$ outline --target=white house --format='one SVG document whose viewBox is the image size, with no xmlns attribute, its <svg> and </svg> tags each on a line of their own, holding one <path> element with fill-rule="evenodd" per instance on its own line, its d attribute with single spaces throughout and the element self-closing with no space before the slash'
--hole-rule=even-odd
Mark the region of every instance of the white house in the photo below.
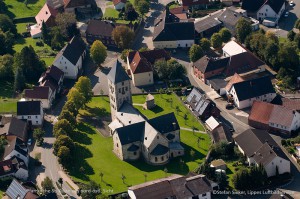
<svg viewBox="0 0 300 199">
<path fill-rule="evenodd" d="M 125 3 L 126 5 L 127 0 L 113 0 L 114 8 L 117 10 L 123 10 L 121 9 L 125 8 Z"/>
<path fill-rule="evenodd" d="M 46 86 L 36 86 L 32 88 L 34 89 L 25 89 L 24 92 L 25 92 L 24 96 L 27 101 L 36 100 L 41 101 L 43 109 L 49 109 L 52 105 L 52 103 L 55 97 L 55 92 L 52 92 L 52 88 L 51 90 L 50 87 Z"/>
<path fill-rule="evenodd" d="M 27 120 L 29 125 L 37 126 L 41 126 L 43 123 L 44 117 L 44 113 L 42 103 L 41 101 L 18 101 L 17 104 L 17 118 L 19 119 L 23 119 Z"/>
<path fill-rule="evenodd" d="M 240 109 L 246 108 L 252 106 L 254 100 L 257 100 L 266 102 L 270 102 L 276 97 L 276 93 L 274 89 L 271 81 L 269 77 L 265 76 L 265 77 L 247 80 L 241 82 L 233 83 L 227 92 L 228 97 L 232 99 L 237 108 Z"/>
<path fill-rule="evenodd" d="M 80 37 L 76 36 L 74 36 L 71 40 L 57 55 L 53 63 L 53 65 L 60 69 L 60 70 L 64 72 L 64 77 L 70 79 L 77 79 L 78 75 L 80 75 L 82 71 L 82 67 L 83 61 L 86 55 L 86 46 L 85 44 Z"/>
<path fill-rule="evenodd" d="M 273 0 L 267 0 L 260 8 L 257 12 L 257 18 L 258 20 L 263 22 L 263 25 L 271 27 L 277 26 L 278 22 L 280 18 L 284 12 L 286 7 L 285 6 L 285 1 L 283 0 L 271 1 Z"/>
<path fill-rule="evenodd" d="M 210 193 L 214 190 L 218 189 L 218 184 L 215 183 L 209 180 L 203 175 L 201 174 L 193 176 L 183 176 L 175 174 L 168 177 L 156 180 L 133 186 L 128 188 L 128 194 L 131 199 L 163 199 L 168 198 L 193 199 L 197 198 L 198 199 L 210 199 L 212 194 Z"/>
<path fill-rule="evenodd" d="M 266 171 L 268 177 L 276 175 L 276 171 L 278 168 L 278 173 L 281 174 L 286 173 L 290 173 L 290 162 L 284 153 L 272 137 L 268 133 L 267 131 L 255 129 L 249 129 L 239 134 L 234 137 L 234 139 L 236 144 L 241 153 L 247 157 L 247 162 L 251 165 L 255 165 L 257 166 L 262 165 Z"/>
</svg>

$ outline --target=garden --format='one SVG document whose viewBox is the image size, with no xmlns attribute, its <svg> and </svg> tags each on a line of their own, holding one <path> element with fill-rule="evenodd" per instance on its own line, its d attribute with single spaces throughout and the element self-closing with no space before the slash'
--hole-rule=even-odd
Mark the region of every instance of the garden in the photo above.
<svg viewBox="0 0 300 199">
<path fill-rule="evenodd" d="M 165 177 L 175 173 L 185 175 L 198 168 L 199 164 L 204 160 L 210 147 L 210 139 L 207 134 L 199 133 L 194 133 L 191 131 L 181 130 L 181 140 L 182 144 L 185 149 L 185 156 L 173 159 L 170 163 L 164 166 L 152 166 L 147 164 L 143 161 L 129 162 L 122 161 L 112 153 L 113 146 L 111 137 L 104 137 L 94 126 L 84 122 L 80 122 L 77 126 L 77 129 L 72 137 L 75 143 L 75 152 L 76 156 L 73 166 L 69 171 L 74 180 L 80 182 L 85 182 L 92 180 L 100 183 L 101 187 L 105 189 L 111 189 L 115 193 L 124 191 L 130 186 L 152 180 Z M 152 111 L 142 110 L 140 106 L 136 106 L 146 117 L 150 118 L 174 111 L 180 125 L 182 127 L 190 128 L 194 125 L 198 130 L 203 130 L 203 126 L 195 119 L 194 124 L 192 120 L 193 116 L 175 95 L 162 94 L 161 96 L 155 94 L 156 103 L 158 108 Z M 93 97 L 91 102 L 87 104 L 85 110 L 80 110 L 80 115 L 95 117 L 110 117 L 110 109 L 108 97 Z M 133 96 L 133 102 L 138 104 L 143 103 L 145 99 L 144 95 Z M 188 120 L 183 120 L 183 115 L 188 113 Z M 178 106 L 179 112 L 175 111 L 175 106 Z M 173 99 L 173 102 L 167 101 Z"/>
</svg>

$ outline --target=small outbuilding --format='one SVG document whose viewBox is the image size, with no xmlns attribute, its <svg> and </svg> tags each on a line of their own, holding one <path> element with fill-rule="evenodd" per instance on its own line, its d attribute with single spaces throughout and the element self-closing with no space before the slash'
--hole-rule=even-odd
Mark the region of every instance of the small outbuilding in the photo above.
<svg viewBox="0 0 300 199">
<path fill-rule="evenodd" d="M 215 168 L 217 171 L 218 169 L 225 170 L 226 172 L 227 166 L 224 160 L 220 159 L 216 159 L 218 160 L 213 160 L 210 165 L 210 167 Z"/>
<path fill-rule="evenodd" d="M 147 110 L 153 109 L 156 105 L 155 104 L 154 96 L 149 93 L 146 98 L 146 102 L 144 104 L 143 108 Z"/>
</svg>

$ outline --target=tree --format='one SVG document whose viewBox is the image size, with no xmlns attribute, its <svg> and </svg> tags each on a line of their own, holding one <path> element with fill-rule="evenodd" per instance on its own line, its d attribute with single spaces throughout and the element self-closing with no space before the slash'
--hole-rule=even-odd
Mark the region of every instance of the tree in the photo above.
<svg viewBox="0 0 300 199">
<path fill-rule="evenodd" d="M 220 48 L 222 45 L 222 38 L 220 34 L 218 33 L 214 33 L 211 38 L 211 44 L 213 48 Z"/>
<path fill-rule="evenodd" d="M 277 55 L 279 50 L 279 48 L 278 44 L 273 41 L 268 41 L 268 42 L 264 49 L 266 50 L 264 50 L 264 54 L 263 56 L 265 61 L 269 63 L 274 66 L 274 64 L 275 66 L 277 61 L 278 63 L 278 59 Z"/>
<path fill-rule="evenodd" d="M 44 21 L 42 23 L 42 29 L 41 27 L 42 35 L 42 36 L 44 43 L 49 44 L 50 44 L 51 38 L 49 30 L 46 25 Z"/>
<path fill-rule="evenodd" d="M 296 34 L 293 30 L 290 30 L 288 33 L 287 38 L 290 40 L 288 41 L 293 41 Z"/>
<path fill-rule="evenodd" d="M 63 180 L 64 179 L 60 178 L 59 177 L 58 182 L 62 188 L 63 181 Z"/>
<path fill-rule="evenodd" d="M 85 99 L 85 103 L 90 102 L 93 96 L 93 94 L 91 82 L 89 78 L 85 76 L 81 76 L 78 80 L 75 85 L 75 88 L 82 94 Z"/>
<path fill-rule="evenodd" d="M 13 68 L 13 64 L 14 60 L 12 55 L 6 54 L 6 55 L 0 56 L 0 79 L 3 80 L 9 80 L 13 79 L 14 75 Z"/>
<path fill-rule="evenodd" d="M 99 175 L 101 179 L 101 182 L 103 182 L 103 179 L 104 173 L 102 172 L 101 171 Z"/>
<path fill-rule="evenodd" d="M 236 32 L 237 38 L 239 42 L 244 43 L 245 40 L 247 36 L 251 34 L 252 30 L 251 23 L 244 18 L 243 17 L 239 19 L 236 25 Z"/>
<path fill-rule="evenodd" d="M 6 15 L 4 14 L 0 14 L 0 29 L 4 32 L 10 32 L 14 34 L 14 35 L 17 34 L 17 30 L 15 25 L 11 19 Z"/>
<path fill-rule="evenodd" d="M 127 57 L 129 53 L 133 51 L 132 49 L 124 49 L 121 54 L 121 59 L 125 62 L 127 62 Z"/>
<path fill-rule="evenodd" d="M 40 146 L 43 144 L 44 138 L 43 138 L 45 134 L 45 131 L 40 128 L 36 128 L 35 130 L 34 128 L 33 134 L 33 138 L 37 141 L 37 145 Z"/>
<path fill-rule="evenodd" d="M 50 37 L 52 38 L 51 41 L 51 48 L 54 50 L 61 50 L 59 49 L 63 48 L 64 44 L 64 37 L 62 33 L 59 28 L 60 27 L 52 27 L 50 33 Z"/>
<path fill-rule="evenodd" d="M 168 70 L 169 76 L 168 74 L 168 79 L 173 80 L 171 79 L 176 79 L 181 78 L 185 75 L 186 75 L 187 71 L 186 73 L 186 68 L 174 59 L 171 59 L 167 61 Z"/>
<path fill-rule="evenodd" d="M 140 52 L 150 51 L 150 49 L 146 47 L 143 47 L 138 50 Z"/>
<path fill-rule="evenodd" d="M 95 181 L 91 181 L 87 184 L 83 184 L 80 188 L 85 191 L 81 193 L 81 198 L 84 199 L 94 199 L 98 198 L 99 195 L 100 197 L 101 192 L 101 188 L 99 184 L 98 185 Z"/>
<path fill-rule="evenodd" d="M 44 191 L 47 192 L 54 190 L 54 188 L 52 180 L 47 176 L 41 183 L 41 185 Z"/>
<path fill-rule="evenodd" d="M 230 31 L 226 28 L 222 28 L 219 32 L 219 33 L 221 36 L 223 42 L 226 43 L 231 40 L 231 36 L 232 36 Z"/>
<path fill-rule="evenodd" d="M 14 90 L 18 92 L 23 90 L 25 87 L 25 78 L 23 74 L 23 70 L 20 68 L 18 68 L 15 74 L 14 85 Z"/>
<path fill-rule="evenodd" d="M 70 121 L 65 120 L 67 119 L 63 119 L 61 120 L 60 120 L 54 124 L 53 129 L 53 135 L 54 133 L 55 137 L 57 137 L 61 134 L 58 133 L 62 131 L 58 131 L 61 130 L 67 134 L 68 135 L 69 135 L 73 132 L 73 128 L 69 122 Z"/>
<path fill-rule="evenodd" d="M 126 177 L 122 172 L 121 177 L 121 179 L 123 183 L 124 185 L 125 183 L 125 181 Z"/>
<path fill-rule="evenodd" d="M 114 41 L 118 47 L 124 49 L 128 49 L 132 43 L 134 38 L 134 33 L 129 27 L 125 26 L 118 26 L 113 30 L 112 35 Z"/>
<path fill-rule="evenodd" d="M 62 165 L 66 167 L 70 165 L 71 157 L 71 153 L 69 148 L 65 146 L 61 146 L 58 151 L 57 154 L 58 160 Z"/>
<path fill-rule="evenodd" d="M 148 178 L 147 174 L 148 173 L 144 173 L 145 182 L 147 182 L 147 176 Z"/>
<path fill-rule="evenodd" d="M 76 22 L 76 15 L 73 13 L 67 12 L 63 12 L 65 13 L 61 13 L 57 14 L 56 18 L 55 19 L 56 23 L 64 37 L 68 38 L 72 38 L 74 36 L 79 34 L 79 30 L 77 29 Z"/>
<path fill-rule="evenodd" d="M 192 159 L 193 161 L 195 157 L 195 151 L 194 150 L 190 150 L 190 155 Z"/>
<path fill-rule="evenodd" d="M 1 158 L 4 152 L 6 144 L 7 146 L 7 141 L 5 137 L 4 136 L 0 136 L 0 154 Z"/>
<path fill-rule="evenodd" d="M 101 41 L 97 40 L 95 41 L 94 41 L 91 47 L 90 51 L 90 55 L 92 59 L 97 65 L 101 65 L 105 60 L 107 56 L 106 46 L 104 46 L 104 45 Z"/>
<path fill-rule="evenodd" d="M 200 41 L 200 46 L 204 52 L 206 52 L 210 50 L 211 43 L 210 42 L 207 38 L 202 38 Z"/>
<path fill-rule="evenodd" d="M 154 63 L 154 65 L 155 71 L 160 79 L 165 80 L 169 79 L 168 78 L 168 68 L 167 63 L 164 59 L 160 59 L 158 60 Z"/>
<path fill-rule="evenodd" d="M 133 8 L 133 6 L 131 2 L 126 2 L 125 7 L 125 13 L 126 13 L 132 10 Z"/>
<path fill-rule="evenodd" d="M 143 17 L 144 15 L 144 14 L 148 13 L 150 8 L 150 3 L 144 0 L 141 0 L 138 2 L 137 9 L 141 14 Z"/>
<path fill-rule="evenodd" d="M 5 32 L 1 31 L 1 28 L 0 31 L 0 55 L 3 55 L 9 53 L 9 54 L 13 54 L 12 47 L 14 43 L 14 39 L 15 39 L 13 34 L 10 32 Z"/>
<path fill-rule="evenodd" d="M 191 62 L 195 62 L 201 58 L 204 54 L 203 50 L 202 49 L 199 45 L 195 44 L 193 44 L 190 49 L 189 52 L 189 57 L 191 61 Z"/>
<path fill-rule="evenodd" d="M 184 117 L 183 117 L 185 121 L 185 125 L 188 118 L 187 114 L 184 114 Z"/>
<path fill-rule="evenodd" d="M 76 117 L 74 117 L 74 116 L 70 111 L 63 109 L 58 118 L 59 120 L 66 119 L 73 127 L 76 123 Z"/>
<path fill-rule="evenodd" d="M 85 98 L 82 93 L 79 92 L 77 88 L 73 87 L 69 92 L 67 96 L 68 101 L 73 101 L 74 105 L 76 108 L 76 110 L 79 110 L 85 103 Z"/>
<path fill-rule="evenodd" d="M 63 111 L 66 111 L 64 110 L 71 112 L 75 118 L 76 118 L 76 117 L 78 114 L 78 109 L 77 109 L 73 100 L 68 100 L 63 107 Z"/>
<path fill-rule="evenodd" d="M 278 44 L 279 43 L 279 39 L 278 38 L 275 34 L 275 33 L 269 30 L 265 33 L 265 35 L 267 40 L 270 40 Z"/>
<path fill-rule="evenodd" d="M 56 156 L 57 155 L 58 151 L 61 146 L 65 146 L 71 150 L 72 151 L 74 150 L 75 146 L 75 145 L 72 139 L 66 135 L 59 135 L 55 141 L 53 145 L 53 152 Z"/>
<path fill-rule="evenodd" d="M 197 172 L 198 174 L 202 174 L 206 175 L 207 178 L 211 180 L 215 180 L 215 170 L 212 166 L 211 168 L 209 164 L 206 159 L 201 165 L 200 163 L 198 170 L 197 168 Z"/>
</svg>

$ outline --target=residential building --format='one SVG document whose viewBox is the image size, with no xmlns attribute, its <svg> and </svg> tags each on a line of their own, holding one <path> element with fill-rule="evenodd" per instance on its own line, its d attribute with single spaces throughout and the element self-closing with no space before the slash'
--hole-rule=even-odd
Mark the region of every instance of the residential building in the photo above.
<svg viewBox="0 0 300 199">
<path fill-rule="evenodd" d="M 188 22 L 188 9 L 186 9 L 182 6 L 180 6 L 178 7 L 169 9 L 170 13 L 174 14 L 180 21 L 181 22 Z"/>
<path fill-rule="evenodd" d="M 175 174 L 174 175 L 164 178 L 152 181 L 146 182 L 142 184 L 129 187 L 128 190 L 129 197 L 132 199 L 161 199 L 170 198 L 191 199 L 197 198 L 202 199 L 210 199 L 212 194 L 212 190 L 218 189 L 218 185 L 215 183 L 209 180 L 203 175 L 187 176 L 183 176 Z"/>
<path fill-rule="evenodd" d="M 115 9 L 118 10 L 123 10 L 121 9 L 125 8 L 125 3 L 126 5 L 127 0 L 113 0 L 113 4 Z"/>
<path fill-rule="evenodd" d="M 96 6 L 96 2 L 93 0 L 63 0 L 64 2 L 64 8 L 65 12 L 68 12 L 75 13 L 81 9 L 91 9 L 95 7 Z"/>
<path fill-rule="evenodd" d="M 233 102 L 238 109 L 241 109 L 246 108 L 251 106 L 255 99 L 256 100 L 267 102 L 271 102 L 276 96 L 276 93 L 274 89 L 271 81 L 269 77 L 267 76 L 248 80 L 232 84 L 232 85 L 227 94 L 230 99 L 232 99 Z"/>
<path fill-rule="evenodd" d="M 111 47 L 116 47 L 116 45 L 112 37 L 112 33 L 113 31 L 116 26 L 114 22 L 110 21 L 94 20 L 90 20 L 87 27 L 86 34 L 86 38 L 88 43 L 91 44 L 96 40 L 100 40 L 104 45 L 108 47 L 113 46 Z"/>
<path fill-rule="evenodd" d="M 254 101 L 248 118 L 248 122 L 250 126 L 260 129 L 268 130 L 270 132 L 275 133 L 279 133 L 284 136 L 290 136 L 292 131 L 293 131 L 297 130 L 300 126 L 300 113 L 292 109 L 288 108 L 284 106 L 271 104 L 269 103 L 258 101 Z"/>
<path fill-rule="evenodd" d="M 154 118 L 149 120 L 136 109 L 132 106 L 132 100 L 130 84 L 130 79 L 123 68 L 120 62 L 116 60 L 116 62 L 107 76 L 108 80 L 109 94 L 111 110 L 112 122 L 108 125 L 113 138 L 113 151 L 121 160 L 130 161 L 136 160 L 143 157 L 147 163 L 154 165 L 162 165 L 168 163 L 171 158 L 184 155 L 184 149 L 180 143 L 180 128 L 175 116 L 174 113 L 171 113 Z"/>
<path fill-rule="evenodd" d="M 17 157 L 23 161 L 27 167 L 29 162 L 29 157 L 27 145 L 20 139 L 16 136 L 12 135 L 8 135 L 6 136 L 7 144 L 4 149 L 4 152 L 2 160 L 9 160 L 13 158 L 13 157 Z"/>
<path fill-rule="evenodd" d="M 25 89 L 24 92 L 24 98 L 29 101 L 32 100 L 36 100 L 41 101 L 42 105 L 42 106 L 44 109 L 48 109 L 51 108 L 53 100 L 55 99 L 55 93 L 53 93 L 51 88 L 47 86 L 35 86 L 31 89 Z"/>
<path fill-rule="evenodd" d="M 255 129 L 249 129 L 239 134 L 234 137 L 235 142 L 239 150 L 242 154 L 246 156 L 249 166 L 252 165 L 258 166 L 261 165 L 263 166 L 266 172 L 268 177 L 275 176 L 278 170 L 278 174 L 290 173 L 290 162 L 288 158 L 287 158 L 285 154 L 272 137 L 269 135 L 267 131 Z"/>
<path fill-rule="evenodd" d="M 63 12 L 64 8 L 64 0 L 47 0 L 46 3 L 50 6 L 56 10 L 60 12 Z"/>
<path fill-rule="evenodd" d="M 13 177 L 17 178 L 21 180 L 27 180 L 29 175 L 28 168 L 23 160 L 15 156 L 7 160 L 4 160 L 0 161 L 0 179 L 2 178 Z"/>
<path fill-rule="evenodd" d="M 242 3 L 242 9 L 247 10 L 247 13 L 254 17 L 256 17 L 257 20 L 261 21 L 264 25 L 273 27 L 277 25 L 279 20 L 281 16 L 284 12 L 286 8 L 285 5 L 285 1 L 283 0 L 264 0 L 266 1 L 260 0 L 244 0 Z"/>
<path fill-rule="evenodd" d="M 27 120 L 27 121 L 30 127 L 32 125 L 35 126 L 40 126 L 43 124 L 44 114 L 44 113 L 41 101 L 18 101 L 17 104 L 17 117 L 18 119 Z"/>
<path fill-rule="evenodd" d="M 211 131 L 211 135 L 213 142 L 213 143 L 226 142 L 231 143 L 233 141 L 232 136 L 232 134 L 230 130 L 227 126 L 222 124 L 223 125 L 220 125 Z"/>
<path fill-rule="evenodd" d="M 10 122 L 8 130 L 6 135 L 10 135 L 17 136 L 17 138 L 21 139 L 23 142 L 27 143 L 28 135 L 28 126 L 26 121 L 21 120 L 14 117 L 12 117 Z"/>
<path fill-rule="evenodd" d="M 189 47 L 190 47 L 194 44 L 195 36 L 195 32 L 194 23 L 192 22 L 180 22 L 180 19 L 170 12 L 168 8 L 155 20 L 154 25 L 153 39 L 152 37 L 154 47 L 159 49 L 166 48 Z"/>
<path fill-rule="evenodd" d="M 78 77 L 82 72 L 82 66 L 84 59 L 86 55 L 86 46 L 85 44 L 79 36 L 74 36 L 71 40 L 57 55 L 53 63 L 53 65 L 60 69 L 60 70 L 64 72 L 64 77 L 70 79 L 77 79 Z"/>
<path fill-rule="evenodd" d="M 14 178 L 10 185 L 6 191 L 6 196 L 10 197 L 8 198 L 11 199 L 36 199 L 41 198 L 35 193 L 36 189 L 35 187 L 29 187 L 24 184 L 26 183 L 21 183 L 15 179 Z"/>
<path fill-rule="evenodd" d="M 207 8 L 208 3 L 209 5 L 209 0 L 177 0 L 179 4 L 183 6 L 185 9 L 189 9 L 196 8 L 194 9 L 203 8 Z"/>
<path fill-rule="evenodd" d="M 168 61 L 166 60 L 172 59 L 171 58 L 168 52 L 163 49 L 157 49 L 155 50 L 151 50 L 142 52 L 136 51 L 135 51 L 128 53 L 127 60 L 127 66 L 131 76 L 133 84 L 136 86 L 141 86 L 150 85 L 154 84 L 154 80 L 153 76 L 154 70 L 154 65 L 157 60 L 163 60 Z"/>
<path fill-rule="evenodd" d="M 55 95 L 61 92 L 63 85 L 64 76 L 64 72 L 55 66 L 53 65 L 52 65 L 47 68 L 46 72 L 43 73 L 40 78 L 39 81 L 40 86 L 48 86 L 51 88 L 53 95 Z"/>
<path fill-rule="evenodd" d="M 32 38 L 38 38 L 42 37 L 42 32 L 41 27 L 42 29 L 42 23 L 44 22 L 47 27 L 52 27 L 56 25 L 55 19 L 57 14 L 58 14 L 58 11 L 46 3 L 44 5 L 35 18 L 37 24 L 31 26 L 30 31 Z"/>
<path fill-rule="evenodd" d="M 188 106 L 196 116 L 203 120 L 205 120 L 212 116 L 217 117 L 219 117 L 220 113 L 220 110 L 217 108 L 215 103 L 210 100 L 206 98 L 205 94 L 202 94 L 197 88 L 193 88 L 193 89 L 186 99 Z"/>
</svg>

